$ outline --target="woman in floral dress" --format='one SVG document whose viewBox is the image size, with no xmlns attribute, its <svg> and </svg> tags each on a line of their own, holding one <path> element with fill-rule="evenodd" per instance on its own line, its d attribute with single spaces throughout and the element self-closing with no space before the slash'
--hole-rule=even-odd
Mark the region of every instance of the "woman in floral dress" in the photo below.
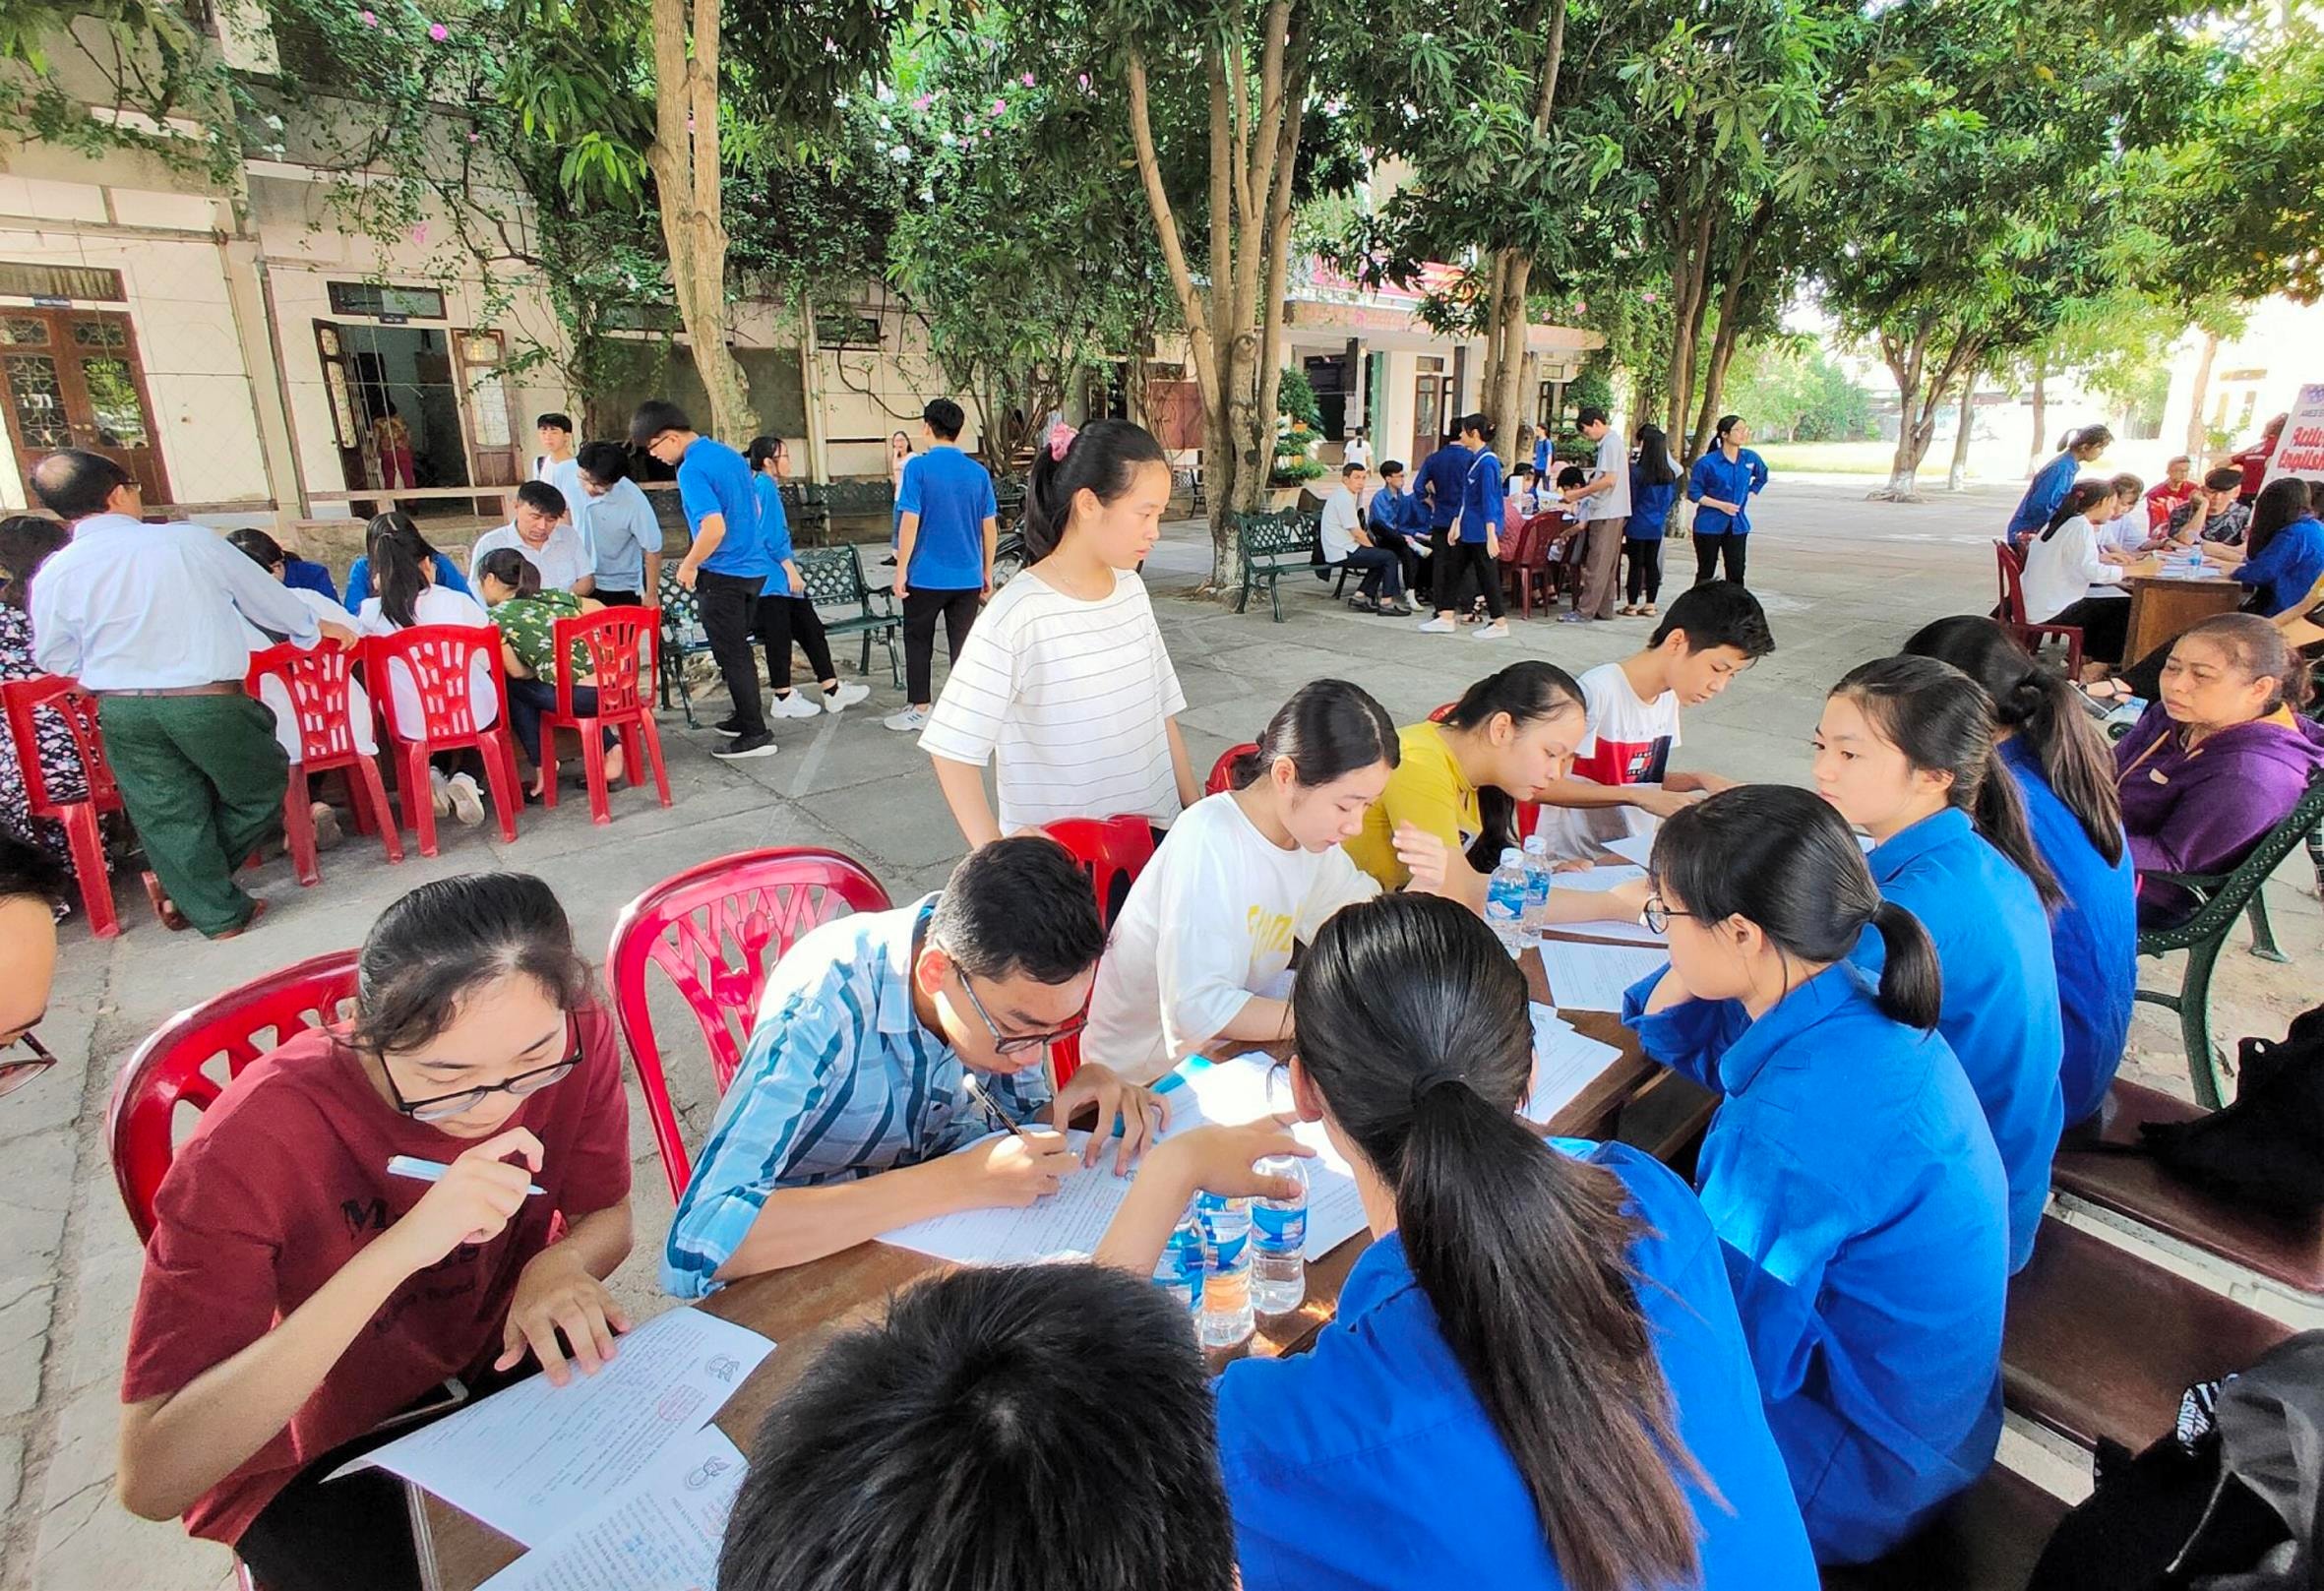
<svg viewBox="0 0 2324 1591">
<path fill-rule="evenodd" d="M 35 678 L 43 673 L 34 660 L 29 602 L 31 580 L 43 562 L 71 539 L 65 527 L 53 520 L 29 515 L 0 520 L 0 684 Z M 0 830 L 40 847 L 70 872 L 73 862 L 63 826 L 52 820 L 32 818 L 30 795 L 13 734 L 0 723 Z M 87 789 L 78 750 L 62 717 L 50 708 L 34 714 L 39 765 L 52 798 L 76 796 Z"/>
</svg>

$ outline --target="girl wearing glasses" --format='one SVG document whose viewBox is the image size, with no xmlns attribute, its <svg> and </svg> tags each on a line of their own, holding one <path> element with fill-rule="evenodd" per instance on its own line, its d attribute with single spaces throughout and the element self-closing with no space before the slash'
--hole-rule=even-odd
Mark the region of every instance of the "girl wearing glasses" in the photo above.
<svg viewBox="0 0 2324 1591">
<path fill-rule="evenodd" d="M 1667 820 L 1653 849 L 1647 921 L 1668 936 L 1671 966 L 1629 990 L 1623 1014 L 1650 1056 L 1725 1096 L 1697 1155 L 1697 1190 L 1721 1240 L 1762 1396 L 1820 1562 L 1855 1563 L 1881 1554 L 1981 1474 L 1995 1452 L 2000 1424 L 1999 1359 L 2007 1268 L 2006 1180 L 1979 1103 L 1936 1025 L 1943 990 L 1934 949 L 1914 913 L 1882 895 L 1841 815 L 1806 790 L 1753 784 L 1717 795 Z M 1851 959 L 1873 928 L 1887 948 L 1877 982 Z"/>
<path fill-rule="evenodd" d="M 616 1040 L 548 885 L 520 874 L 481 874 L 429 883 L 389 906 L 362 946 L 352 1016 L 328 1028 L 309 1028 L 247 1067 L 202 1116 L 159 1188 L 127 1358 L 118 1487 L 125 1505 L 149 1519 L 182 1515 L 191 1534 L 228 1543 L 269 1589 L 417 1586 L 419 1577 L 399 1482 L 374 1471 L 322 1488 L 321 1479 L 356 1450 L 513 1373 L 531 1354 L 558 1385 L 609 1359 L 629 1319 L 601 1283 L 630 1251 L 628 1129 Z M 435 1183 L 388 1174 L 399 1155 L 450 1167 Z"/>
</svg>

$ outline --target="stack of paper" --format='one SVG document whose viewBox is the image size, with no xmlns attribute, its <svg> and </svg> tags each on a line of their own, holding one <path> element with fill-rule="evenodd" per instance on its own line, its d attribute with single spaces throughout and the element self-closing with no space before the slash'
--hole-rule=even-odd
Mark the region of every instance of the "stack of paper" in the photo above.
<svg viewBox="0 0 2324 1591">
<path fill-rule="evenodd" d="M 727 1519 L 746 1473 L 745 1457 L 714 1424 L 671 1445 L 634 1481 L 592 1509 L 585 1520 L 532 1550 L 483 1584 L 482 1591 L 712 1591 Z"/>
<path fill-rule="evenodd" d="M 1552 880 L 1553 892 L 1597 893 L 1610 891 L 1621 886 L 1645 880 L 1645 869 L 1634 866 L 1601 866 L 1579 871 L 1556 874 Z M 1659 946 L 1666 940 L 1635 919 L 1606 918 L 1545 925 L 1547 932 L 1579 935 L 1633 944 Z"/>
<path fill-rule="evenodd" d="M 1559 1008 L 1615 1012 L 1621 1010 L 1622 996 L 1629 986 L 1664 966 L 1669 958 L 1662 950 L 1581 943 L 1545 938 L 1538 948 L 1550 991 Z"/>
<path fill-rule="evenodd" d="M 1531 1011 L 1534 1034 L 1534 1067 L 1530 1090 L 1521 1114 L 1533 1122 L 1547 1126 L 1557 1114 L 1622 1054 L 1619 1048 L 1588 1038 L 1556 1014 L 1551 1007 L 1533 1002 Z"/>
</svg>

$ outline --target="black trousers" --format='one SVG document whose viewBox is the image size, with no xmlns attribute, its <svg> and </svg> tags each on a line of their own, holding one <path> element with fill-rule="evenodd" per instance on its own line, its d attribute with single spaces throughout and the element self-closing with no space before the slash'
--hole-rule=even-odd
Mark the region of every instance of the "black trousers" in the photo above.
<svg viewBox="0 0 2324 1591">
<path fill-rule="evenodd" d="M 1623 552 L 1627 560 L 1625 601 L 1631 605 L 1657 601 L 1662 578 L 1663 540 L 1659 537 L 1648 539 L 1624 538 Z"/>
<path fill-rule="evenodd" d="M 2085 596 L 2052 616 L 2047 623 L 2078 627 L 2083 633 L 2082 653 L 2086 660 L 2120 664 L 2126 646 L 2130 601 L 2127 596 Z M 2162 658 L 2168 654 L 2168 645 L 2155 657 L 2154 676 L 2159 679 Z M 2152 693 L 2143 693 L 2152 701 Z"/>
<path fill-rule="evenodd" d="M 1740 583 L 1744 582 L 1747 535 L 1725 532 L 1707 535 L 1698 532 L 1693 536 L 1697 561 L 1696 585 L 1719 578 L 1717 570 L 1723 556 L 1725 567 L 1725 579 Z"/>
<path fill-rule="evenodd" d="M 1498 621 L 1504 617 L 1498 563 L 1484 541 L 1465 537 L 1456 543 L 1449 539 L 1450 529 L 1436 532 L 1435 603 L 1438 612 L 1459 611 L 1470 595 L 1466 588 L 1472 581 L 1484 599 L 1491 619 Z"/>
<path fill-rule="evenodd" d="M 704 633 L 734 706 L 732 721 L 743 738 L 767 732 L 752 644 L 756 629 L 764 577 L 740 578 L 703 571 L 698 571 L 696 593 Z"/>
<path fill-rule="evenodd" d="M 949 658 L 955 666 L 981 603 L 981 589 L 924 589 L 908 587 L 902 606 L 908 705 L 927 705 L 933 703 L 932 668 L 936 629 L 940 616 L 946 626 Z"/>
<path fill-rule="evenodd" d="M 606 606 L 635 606 L 642 605 L 641 593 L 635 590 L 619 590 L 599 587 L 592 590 L 591 597 Z"/>
<path fill-rule="evenodd" d="M 1425 598 L 1429 583 L 1425 576 L 1426 561 L 1403 532 L 1376 527 L 1370 528 L 1374 544 L 1394 554 L 1398 562 L 1403 588 L 1421 598 Z"/>
<path fill-rule="evenodd" d="M 837 678 L 825 630 L 813 602 L 803 597 L 763 595 L 758 604 L 754 633 L 764 647 L 772 689 L 780 695 L 792 686 L 792 647 L 794 641 L 805 653 L 817 683 Z"/>
<path fill-rule="evenodd" d="M 1359 546 L 1350 551 L 1343 562 L 1362 577 L 1359 591 L 1361 597 L 1377 600 L 1383 593 L 1392 600 L 1400 598 L 1405 588 L 1401 561 L 1394 552 L 1380 546 Z"/>
</svg>

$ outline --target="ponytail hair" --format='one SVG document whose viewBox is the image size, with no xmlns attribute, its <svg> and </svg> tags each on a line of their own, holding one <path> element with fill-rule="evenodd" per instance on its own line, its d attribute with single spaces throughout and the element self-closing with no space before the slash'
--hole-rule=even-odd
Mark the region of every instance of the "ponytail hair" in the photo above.
<svg viewBox="0 0 2324 1591">
<path fill-rule="evenodd" d="M 1514 663 L 1472 684 L 1438 721 L 1465 732 L 1485 729 L 1498 714 L 1508 714 L 1513 728 L 1520 730 L 1532 722 L 1571 711 L 1587 713 L 1586 700 L 1574 677 L 1556 664 L 1531 659 Z M 1479 791 L 1480 836 L 1468 855 L 1490 872 L 1503 847 L 1522 841 L 1515 833 L 1516 795 L 1489 785 Z"/>
<path fill-rule="evenodd" d="M 2049 518 L 2040 535 L 2040 539 L 2047 541 L 2067 521 L 2076 517 L 2086 516 L 2092 508 L 2114 494 L 2111 482 L 2095 478 L 2079 479 L 2071 485 Z"/>
<path fill-rule="evenodd" d="M 2089 426 L 2073 429 L 2064 434 L 2058 446 L 2060 453 L 2088 446 L 2107 447 L 2114 440 L 2110 428 L 2103 424 L 2094 424 Z"/>
<path fill-rule="evenodd" d="M 1304 685 L 1270 719 L 1253 749 L 1235 760 L 1228 772 L 1232 789 L 1243 789 L 1262 777 L 1278 759 L 1289 759 L 1297 784 L 1312 789 L 1382 762 L 1392 770 L 1400 761 L 1400 746 L 1392 718 L 1375 699 L 1355 684 L 1335 679 L 1322 679 Z"/>
<path fill-rule="evenodd" d="M 1737 787 L 1681 810 L 1660 826 L 1653 849 L 1651 873 L 1656 890 L 1699 919 L 1714 922 L 1740 916 L 1755 925 L 1784 957 L 1824 966 L 1849 958 L 1867 926 L 1880 930 L 1886 952 L 1875 1004 L 1892 1020 L 1924 1031 L 1935 1027 L 1941 1003 L 1941 974 L 1931 942 L 1913 912 L 1882 897 L 1853 832 L 1834 808 L 1811 792 L 1789 785 L 1758 784 Z"/>
<path fill-rule="evenodd" d="M 2105 741 L 2061 673 L 2042 663 L 1994 620 L 1979 616 L 1955 616 L 1927 624 L 1905 643 L 1905 653 L 1949 663 L 1983 686 L 1992 700 L 1996 729 L 2015 734 L 2032 753 L 2046 782 L 2076 820 L 2097 852 L 2111 868 L 2124 853 L 2125 837 L 2113 763 Z"/>
<path fill-rule="evenodd" d="M 396 510 L 374 518 L 366 527 L 366 554 L 384 616 L 397 628 L 409 628 L 417 623 L 416 604 L 430 582 L 429 572 L 436 554 L 407 514 Z"/>
<path fill-rule="evenodd" d="M 1075 433 L 1060 424 L 1037 444 L 1028 482 L 1021 528 L 1031 563 L 1053 554 L 1070 523 L 1078 492 L 1090 491 L 1100 503 L 1113 503 L 1131 491 L 1137 467 L 1150 462 L 1167 466 L 1168 457 L 1157 440 L 1143 428 L 1126 419 L 1096 419 Z"/>
<path fill-rule="evenodd" d="M 1681 1477 L 1710 1491 L 1710 1482 L 1680 1441 L 1672 1401 L 1627 1254 L 1643 1231 L 1618 1176 L 1547 1146 L 1515 1116 L 1531 1079 L 1533 1043 L 1524 979 L 1473 911 L 1437 897 L 1393 893 L 1341 909 L 1319 929 L 1292 996 L 1301 1062 L 1331 1116 L 1393 1192 L 1399 1239 L 1455 1359 L 1520 1473 L 1565 1585 L 1583 1591 L 1699 1583 L 1696 1524 Z"/>
<path fill-rule="evenodd" d="M 1995 751 L 1991 730 L 1996 717 L 1992 697 L 1978 682 L 1950 664 L 1927 657 L 1901 655 L 1863 664 L 1846 675 L 1831 694 L 1854 701 L 1884 741 L 1897 748 L 1917 770 L 1951 774 L 1947 803 L 1970 814 L 1981 834 L 2031 880 L 2046 910 L 2055 910 L 2065 899 L 2055 878 L 2034 845 L 2021 795 Z"/>
<path fill-rule="evenodd" d="M 535 597 L 541 589 L 538 569 L 518 550 L 512 547 L 501 547 L 489 552 L 479 563 L 477 573 L 512 588 L 517 598 Z"/>
</svg>

